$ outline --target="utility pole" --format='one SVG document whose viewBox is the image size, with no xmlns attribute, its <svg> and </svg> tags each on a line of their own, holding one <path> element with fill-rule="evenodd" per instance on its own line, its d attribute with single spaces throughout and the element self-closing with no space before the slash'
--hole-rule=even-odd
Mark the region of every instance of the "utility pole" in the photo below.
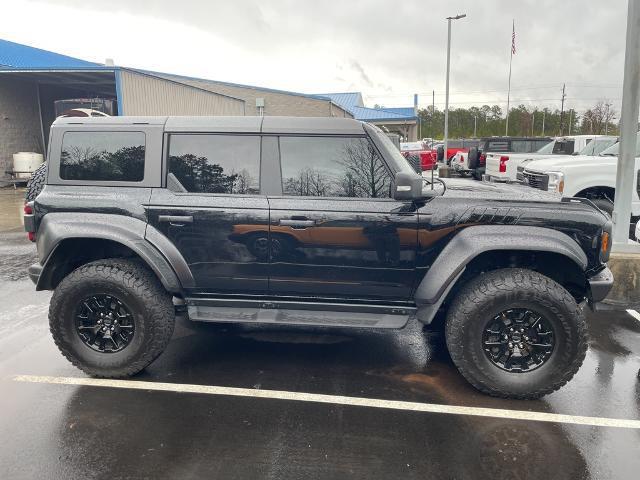
<svg viewBox="0 0 640 480">
<path fill-rule="evenodd" d="M 476 138 L 477 138 L 477 115 L 474 115 L 474 132 L 473 137 Z"/>
<path fill-rule="evenodd" d="M 432 104 L 431 125 L 431 149 L 433 149 L 433 145 L 435 133 L 434 129 L 435 107 L 435 90 L 432 90 Z"/>
<path fill-rule="evenodd" d="M 545 132 L 545 123 L 546 113 L 546 109 L 547 108 L 543 109 L 543 113 L 542 128 L 542 135 L 544 138 Z"/>
<path fill-rule="evenodd" d="M 638 120 L 640 101 L 640 89 L 638 89 L 638 72 L 640 68 L 640 2 L 636 0 L 628 0 L 628 6 L 622 101 L 620 127 L 619 155 L 617 165 L 616 178 L 615 201 L 613 215 L 613 249 L 628 248 L 629 227 L 631 215 L 632 195 L 636 188 L 636 177 L 634 173 L 636 152 L 636 141 L 638 129 Z"/>
<path fill-rule="evenodd" d="M 444 144 L 444 165 L 446 168 L 448 145 L 448 138 L 449 98 L 449 88 L 450 66 L 450 56 L 451 34 L 451 21 L 460 19 L 466 17 L 466 14 L 460 14 L 453 17 L 447 17 L 448 25 L 447 50 L 446 71 L 446 82 L 445 103 L 445 107 Z"/>
<path fill-rule="evenodd" d="M 534 135 L 534 130 L 535 116 L 535 112 L 536 111 L 532 112 L 532 116 L 531 133 L 532 138 Z"/>
<path fill-rule="evenodd" d="M 570 116 L 568 130 L 568 135 L 571 135 L 571 131 L 573 119 L 573 109 L 570 109 Z"/>
<path fill-rule="evenodd" d="M 513 26 L 512 33 L 512 43 L 510 53 L 509 73 L 508 78 L 508 91 L 507 102 L 506 117 L 505 132 L 505 136 L 508 136 L 509 120 L 510 98 L 511 72 L 512 74 L 512 59 L 515 52 L 515 22 L 513 19 L 512 26 Z"/>
<path fill-rule="evenodd" d="M 560 126 L 560 135 L 563 135 L 563 128 L 564 108 L 564 104 L 566 95 L 565 94 L 565 84 L 563 82 L 562 96 L 561 101 L 561 105 Z"/>
</svg>

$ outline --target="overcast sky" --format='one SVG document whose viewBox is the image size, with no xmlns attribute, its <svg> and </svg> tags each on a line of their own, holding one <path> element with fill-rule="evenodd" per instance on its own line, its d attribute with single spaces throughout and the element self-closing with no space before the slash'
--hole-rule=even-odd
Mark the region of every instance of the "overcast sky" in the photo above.
<svg viewBox="0 0 640 480">
<path fill-rule="evenodd" d="M 12 0 L 3 2 L 0 17 L 0 34 L 2 38 L 102 63 L 109 57 L 120 65 L 308 93 L 362 91 L 367 105 L 411 106 L 413 93 L 419 93 L 421 107 L 431 103 L 431 90 L 436 91 L 436 103 L 441 109 L 444 103 L 446 54 L 447 16 L 465 12 L 468 17 L 452 23 L 451 107 L 499 103 L 505 107 L 512 24 L 515 18 L 517 52 L 513 59 L 511 105 L 522 103 L 559 108 L 562 83 L 567 83 L 567 105 L 581 111 L 601 99 L 610 99 L 620 110 L 627 0 L 436 0 L 337 0 L 99 0 Z"/>
</svg>

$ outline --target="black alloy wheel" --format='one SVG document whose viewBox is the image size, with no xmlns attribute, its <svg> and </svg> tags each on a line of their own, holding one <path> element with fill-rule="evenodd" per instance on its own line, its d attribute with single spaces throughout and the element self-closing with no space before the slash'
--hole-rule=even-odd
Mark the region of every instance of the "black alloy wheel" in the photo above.
<svg viewBox="0 0 640 480">
<path fill-rule="evenodd" d="M 485 354 L 492 364 L 503 370 L 510 372 L 530 372 L 543 365 L 552 356 L 555 345 L 555 336 L 550 323 L 541 315 L 529 309 L 523 308 L 512 308 L 501 312 L 488 321 L 483 332 L 482 344 Z"/>
<path fill-rule="evenodd" d="M 78 335 L 84 344 L 93 350 L 102 353 L 113 353 L 121 351 L 131 343 L 135 333 L 135 324 L 130 310 L 124 303 L 113 295 L 97 294 L 83 299 L 79 303 L 76 310 L 76 327 Z"/>
</svg>

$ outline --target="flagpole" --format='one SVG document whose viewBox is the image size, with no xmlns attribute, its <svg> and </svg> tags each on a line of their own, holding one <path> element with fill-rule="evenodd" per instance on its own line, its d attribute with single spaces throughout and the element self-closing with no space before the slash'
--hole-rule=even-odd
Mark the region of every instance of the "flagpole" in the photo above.
<svg viewBox="0 0 640 480">
<path fill-rule="evenodd" d="M 512 42 L 512 46 L 510 50 L 511 54 L 510 55 L 509 71 L 508 82 L 508 89 L 507 106 L 506 119 L 505 136 L 508 136 L 509 117 L 510 99 L 510 89 L 511 79 L 512 61 L 515 42 L 515 22 L 513 19 Z"/>
</svg>

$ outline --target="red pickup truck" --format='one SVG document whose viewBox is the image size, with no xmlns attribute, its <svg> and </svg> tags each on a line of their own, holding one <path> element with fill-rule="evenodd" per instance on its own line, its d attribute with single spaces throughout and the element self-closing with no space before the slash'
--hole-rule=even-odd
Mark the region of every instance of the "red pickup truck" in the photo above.
<svg viewBox="0 0 640 480">
<path fill-rule="evenodd" d="M 464 153 L 468 152 L 471 148 L 480 146 L 481 139 L 453 139 L 447 141 L 447 147 L 446 164 L 449 165 L 454 156 L 459 152 L 463 152 Z M 445 162 L 444 147 L 442 146 L 438 148 L 437 155 L 437 161 L 441 162 Z"/>
<path fill-rule="evenodd" d="M 413 166 L 415 163 L 416 171 L 418 164 L 421 171 L 428 171 L 436 168 L 437 164 L 437 150 L 429 148 L 429 145 L 423 142 L 403 142 L 400 146 L 401 154 L 407 158 Z"/>
</svg>

